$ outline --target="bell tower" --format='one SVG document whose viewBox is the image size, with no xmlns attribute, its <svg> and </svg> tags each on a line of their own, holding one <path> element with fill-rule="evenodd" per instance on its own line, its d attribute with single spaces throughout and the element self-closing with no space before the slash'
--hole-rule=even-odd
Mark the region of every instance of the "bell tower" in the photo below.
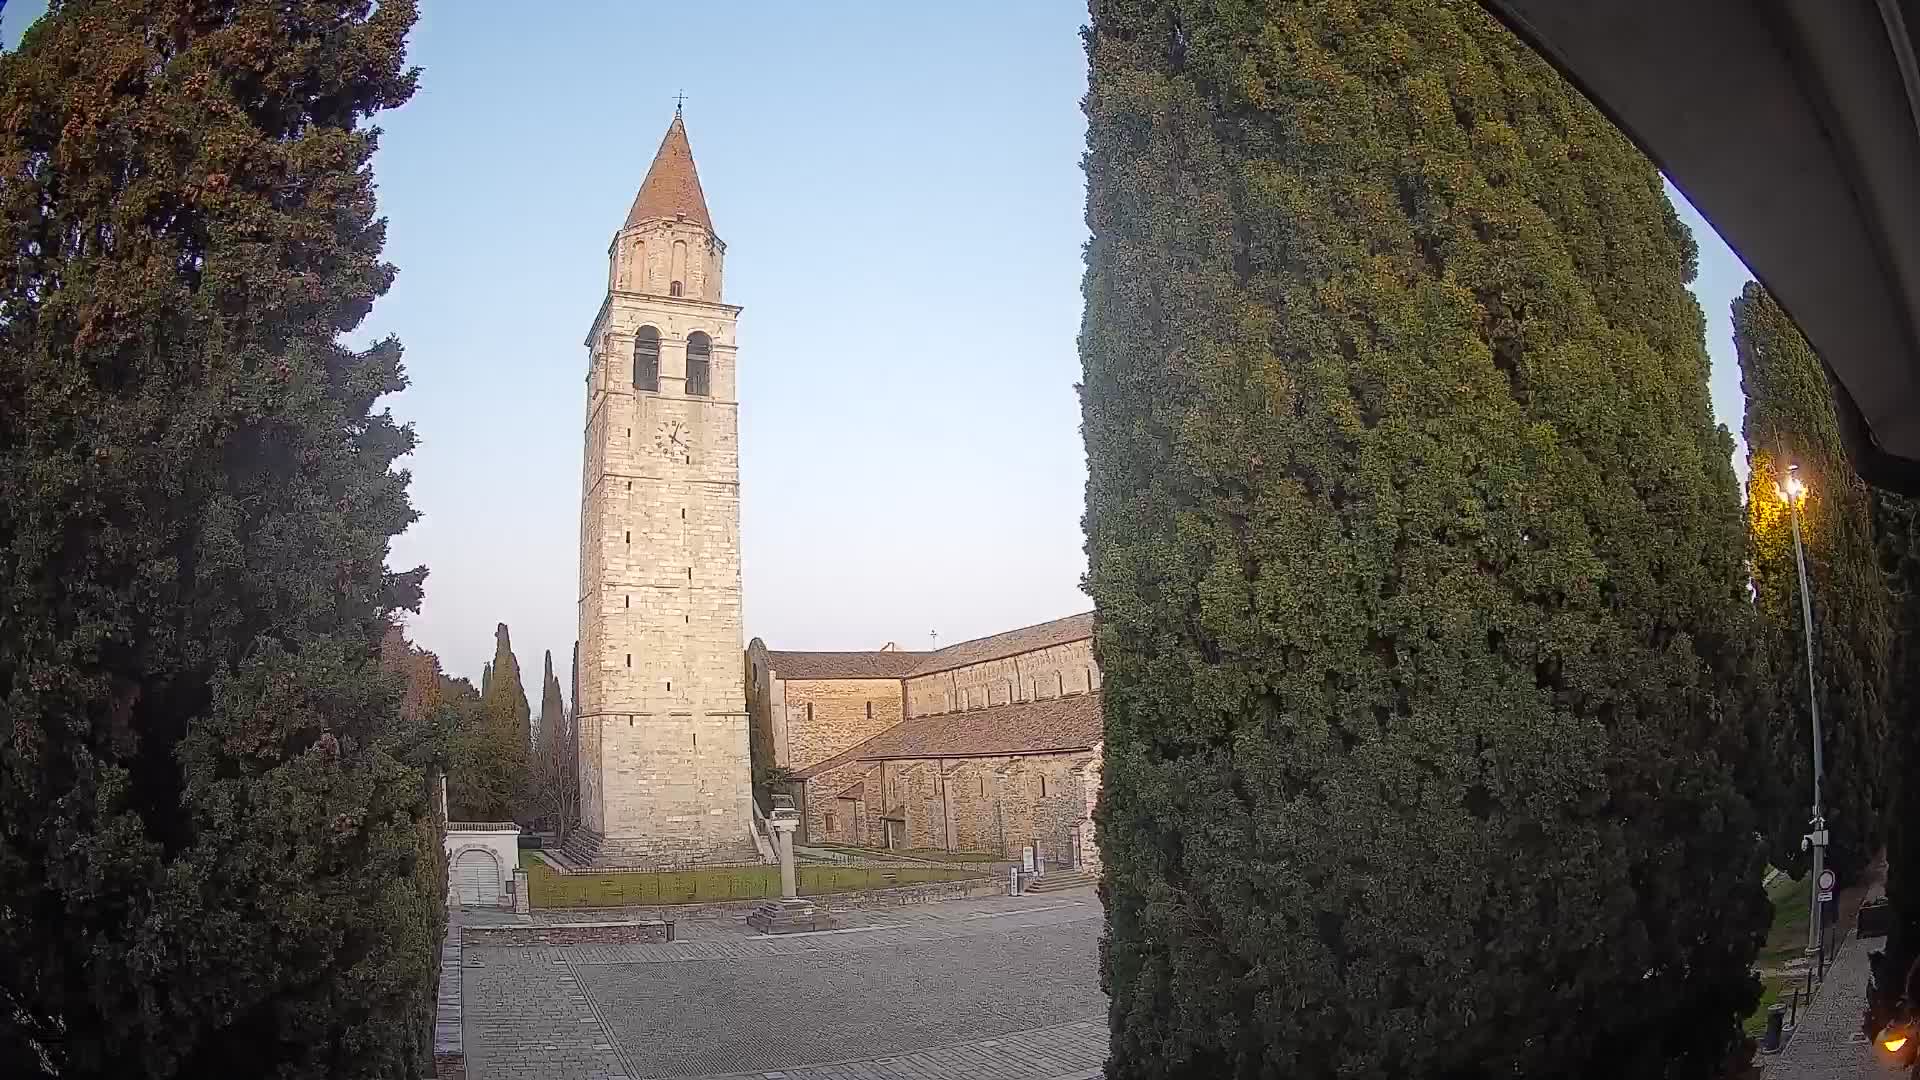
<svg viewBox="0 0 1920 1080">
<path fill-rule="evenodd" d="M 741 309 L 721 302 L 725 246 L 713 228 L 678 108 L 610 250 L 607 292 L 585 341 L 589 353 L 580 526 L 578 629 L 581 652 L 579 738 L 582 827 L 568 846 L 575 858 L 594 865 L 667 866 L 755 859 L 742 643 L 735 327 Z"/>
</svg>

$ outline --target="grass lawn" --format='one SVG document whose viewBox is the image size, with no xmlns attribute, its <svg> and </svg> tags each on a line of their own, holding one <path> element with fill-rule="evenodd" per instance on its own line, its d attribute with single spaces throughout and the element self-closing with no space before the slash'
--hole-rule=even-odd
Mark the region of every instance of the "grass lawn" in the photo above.
<svg viewBox="0 0 1920 1080">
<path fill-rule="evenodd" d="M 1755 1010 L 1745 1019 L 1744 1028 L 1747 1034 L 1757 1037 L 1763 1035 L 1766 1027 L 1768 1008 L 1773 1004 L 1791 998 L 1793 989 L 1800 980 L 1784 974 L 1769 974 L 1762 976 L 1761 996 Z"/>
<path fill-rule="evenodd" d="M 1001 856 L 989 852 L 951 851 L 936 849 L 900 849 L 864 848 L 840 843 L 823 843 L 812 846 L 857 857 L 900 857 L 930 861 L 953 863 L 986 863 L 1010 861 Z"/>
<path fill-rule="evenodd" d="M 780 895 L 779 869 L 774 866 L 746 866 L 658 872 L 635 871 L 568 875 L 559 874 L 531 851 L 520 852 L 520 865 L 528 874 L 530 904 L 537 908 L 606 907 L 634 905 L 660 905 L 774 898 Z M 802 865 L 797 867 L 800 895 L 811 896 L 980 877 L 970 871 L 933 867 L 865 867 Z"/>
<path fill-rule="evenodd" d="M 1803 980 L 1783 970 L 1788 962 L 1804 956 L 1810 912 L 1809 907 L 1812 891 L 1812 875 L 1808 874 L 1796 882 L 1782 874 L 1766 891 L 1772 907 L 1772 919 L 1766 939 L 1755 961 L 1756 968 L 1761 971 L 1761 996 L 1754 1010 L 1745 1020 L 1745 1031 L 1756 1037 L 1764 1033 L 1768 1006 L 1791 997 L 1793 988 Z"/>
<path fill-rule="evenodd" d="M 1806 874 L 1797 883 L 1783 875 L 1766 891 L 1773 906 L 1773 917 L 1766 940 L 1755 962 L 1757 967 L 1765 969 L 1782 967 L 1790 960 L 1804 955 L 1807 938 L 1812 890 L 1812 874 Z"/>
</svg>

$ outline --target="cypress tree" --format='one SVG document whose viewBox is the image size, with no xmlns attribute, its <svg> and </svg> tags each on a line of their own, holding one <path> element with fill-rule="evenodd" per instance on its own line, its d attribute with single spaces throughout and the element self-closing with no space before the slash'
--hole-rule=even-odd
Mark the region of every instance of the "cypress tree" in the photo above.
<svg viewBox="0 0 1920 1080">
<path fill-rule="evenodd" d="M 535 739 L 537 745 L 545 745 L 550 742 L 555 734 L 563 731 L 565 724 L 565 711 L 558 682 L 554 673 L 550 649 L 544 653 L 543 688 L 539 727 Z"/>
<path fill-rule="evenodd" d="M 449 753 L 447 784 L 449 820 L 461 822 L 498 822 L 510 817 L 517 778 L 502 767 L 500 754 L 491 741 L 482 694 L 465 678 L 443 678 L 436 699 L 437 721 L 447 734 Z"/>
<path fill-rule="evenodd" d="M 1775 864 L 1798 869 L 1807 865 L 1798 843 L 1808 827 L 1812 770 L 1806 639 L 1788 508 L 1778 494 L 1788 463 L 1807 488 L 1800 516 L 1812 602 L 1815 682 L 1823 734 L 1822 800 L 1832 839 L 1827 862 L 1846 880 L 1860 873 L 1884 840 L 1890 603 L 1874 535 L 1872 491 L 1853 473 L 1841 442 L 1829 387 L 1820 362 L 1789 317 L 1759 284 L 1750 282 L 1732 304 L 1734 337 L 1745 400 L 1744 432 L 1749 449 L 1748 515 L 1759 607 L 1775 628 L 1771 636 L 1780 649 L 1779 732 L 1770 742 L 1786 751 L 1780 766 L 1793 794 L 1784 826 L 1776 830 Z"/>
<path fill-rule="evenodd" d="M 1886 896 L 1895 918 L 1885 949 L 1890 970 L 1904 973 L 1920 954 L 1920 781 L 1920 724 L 1913 720 L 1920 712 L 1920 518 L 1912 499 L 1875 491 L 1873 502 L 1873 523 L 1883 577 L 1889 587 L 1888 713 L 1889 721 L 1885 751 L 1887 785 Z"/>
<path fill-rule="evenodd" d="M 404 41 L 416 15 L 411 0 L 189 3 L 184 0 L 59 0 L 0 64 L 0 408 L 0 933 L 0 1075 L 75 1078 L 273 1076 L 283 1079 L 428 1076 L 438 948 L 445 917 L 426 772 L 439 752 L 427 727 L 401 712 L 405 680 L 379 663 L 390 613 L 417 607 L 425 571 L 387 572 L 388 541 L 412 520 L 405 473 L 393 467 L 414 440 L 376 401 L 405 386 L 397 340 L 352 349 L 343 342 L 392 283 L 370 170 L 378 131 L 366 121 L 413 94 Z"/>
<path fill-rule="evenodd" d="M 489 667 L 490 677 L 482 691 L 483 703 L 488 713 L 489 723 L 495 726 L 504 745 L 510 732 L 524 752 L 531 747 L 530 710 L 528 698 L 522 682 L 519 665 L 513 652 L 507 625 L 499 622 L 496 627 L 496 653 Z"/>
<path fill-rule="evenodd" d="M 1712 1076 L 1725 1062 L 1758 989 L 1748 970 L 1766 921 L 1751 743 L 1762 706 L 1728 688 L 1766 659 L 1752 651 L 1731 437 L 1711 421 L 1702 315 L 1687 289 L 1696 253 L 1650 165 L 1549 68 L 1466 0 L 1240 3 L 1235 0 L 1095 0 L 1091 28 L 1083 418 L 1089 463 L 1086 527 L 1107 727 L 1099 827 L 1108 927 L 1100 956 L 1113 1036 L 1110 1077 Z"/>
<path fill-rule="evenodd" d="M 549 650 L 544 657 L 541 719 L 530 761 L 526 804 L 532 816 L 542 821 L 563 840 L 577 815 L 578 787 L 577 748 L 564 706 Z"/>
<path fill-rule="evenodd" d="M 469 682 L 459 680 L 447 690 L 441 721 L 451 741 L 448 781 L 449 813 L 456 821 L 501 822 L 515 819 L 527 796 L 532 750 L 529 740 L 529 707 L 520 679 L 506 624 L 496 624 L 496 656 L 483 669 L 482 688 L 476 693 Z"/>
</svg>

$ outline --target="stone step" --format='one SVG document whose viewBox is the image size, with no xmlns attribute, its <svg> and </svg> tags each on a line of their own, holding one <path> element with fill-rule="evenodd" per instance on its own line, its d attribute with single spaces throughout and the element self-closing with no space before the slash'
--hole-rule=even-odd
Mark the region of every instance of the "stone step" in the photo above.
<svg viewBox="0 0 1920 1080">
<path fill-rule="evenodd" d="M 1043 893 L 1097 885 L 1098 875 L 1081 870 L 1060 870 L 1047 873 L 1026 883 L 1022 891 L 1026 893 Z"/>
</svg>

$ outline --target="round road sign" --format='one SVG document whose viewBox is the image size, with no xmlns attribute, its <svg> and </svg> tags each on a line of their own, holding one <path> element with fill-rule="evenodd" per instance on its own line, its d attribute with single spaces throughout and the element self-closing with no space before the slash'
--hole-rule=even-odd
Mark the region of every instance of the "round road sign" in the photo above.
<svg viewBox="0 0 1920 1080">
<path fill-rule="evenodd" d="M 1818 889 L 1823 892 L 1831 891 L 1834 887 L 1836 880 L 1834 873 L 1831 869 L 1823 869 L 1818 880 Z"/>
</svg>

